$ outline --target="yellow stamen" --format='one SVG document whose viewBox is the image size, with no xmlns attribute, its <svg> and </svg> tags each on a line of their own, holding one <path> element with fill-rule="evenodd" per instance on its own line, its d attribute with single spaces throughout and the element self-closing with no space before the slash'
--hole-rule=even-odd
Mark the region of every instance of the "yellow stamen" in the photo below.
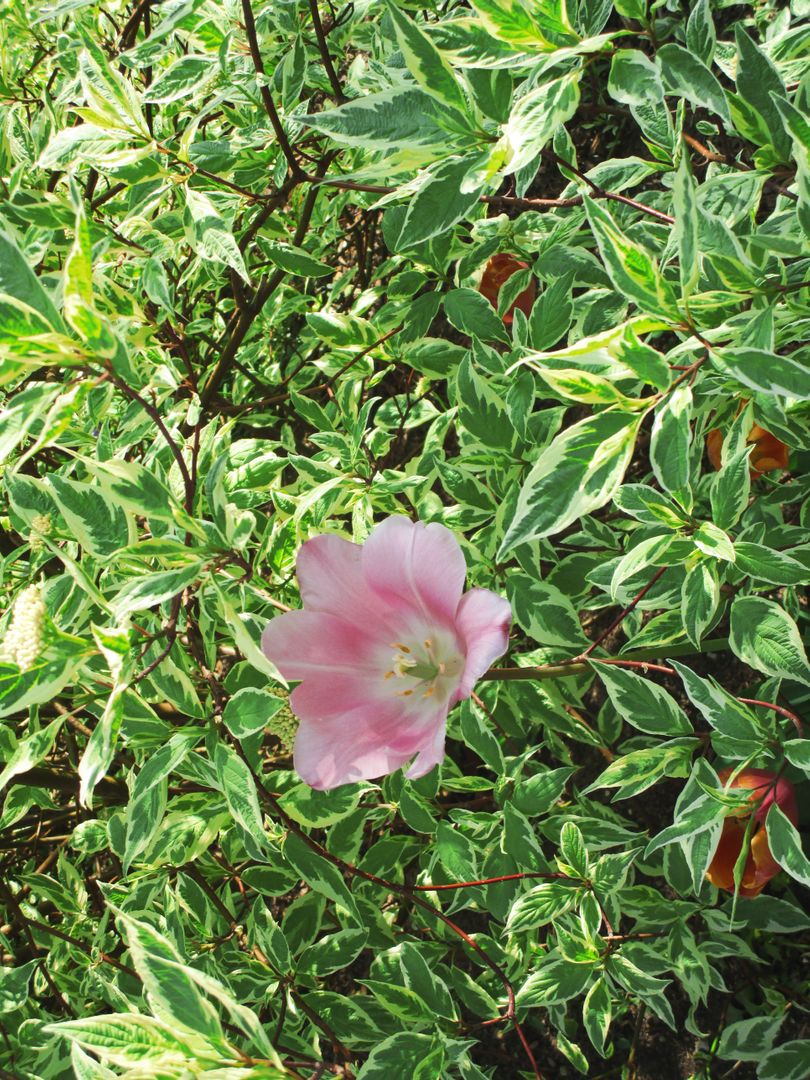
<svg viewBox="0 0 810 1080">
<path fill-rule="evenodd" d="M 423 698 L 428 698 L 433 695 L 435 691 L 435 687 L 432 685 L 423 693 Z"/>
<path fill-rule="evenodd" d="M 386 680 L 390 679 L 390 678 L 394 677 L 395 672 L 392 670 L 385 673 L 384 678 Z"/>
</svg>

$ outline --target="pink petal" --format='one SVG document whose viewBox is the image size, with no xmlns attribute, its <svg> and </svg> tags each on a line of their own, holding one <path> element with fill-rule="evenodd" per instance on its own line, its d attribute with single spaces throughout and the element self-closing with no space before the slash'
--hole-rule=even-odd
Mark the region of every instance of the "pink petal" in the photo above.
<svg viewBox="0 0 810 1080">
<path fill-rule="evenodd" d="M 338 714 L 320 715 L 309 711 L 326 689 L 324 683 L 314 695 L 308 684 L 305 696 L 301 696 L 304 686 L 296 689 L 289 700 L 295 712 L 304 701 L 301 726 L 296 737 L 294 760 L 296 770 L 305 782 L 319 789 L 327 789 L 362 779 L 372 779 L 392 772 L 406 764 L 415 755 L 427 751 L 432 757 L 425 771 L 443 756 L 444 730 L 447 706 L 427 710 L 410 706 L 404 699 L 394 696 L 386 702 L 362 702 Z"/>
<path fill-rule="evenodd" d="M 360 743 L 356 737 L 339 741 L 335 739 L 324 740 L 323 734 L 316 725 L 303 723 L 297 732 L 294 750 L 294 768 L 303 781 L 316 790 L 328 790 L 365 779 L 373 779 L 394 772 L 408 760 L 408 756 L 396 753 L 385 747 L 371 746 Z"/>
<path fill-rule="evenodd" d="M 307 610 L 325 612 L 362 625 L 372 619 L 387 624 L 387 614 L 384 606 L 368 585 L 362 571 L 361 561 L 362 547 L 335 535 L 321 535 L 306 542 L 297 553 L 296 570 L 303 605 Z"/>
<path fill-rule="evenodd" d="M 286 679 L 299 680 L 316 673 L 365 673 L 370 679 L 377 671 L 380 663 L 375 659 L 379 652 L 379 642 L 360 627 L 335 616 L 321 612 L 293 611 L 274 617 L 262 633 L 262 649 Z"/>
<path fill-rule="evenodd" d="M 427 623 L 438 619 L 446 624 L 452 622 L 464 585 L 466 566 L 462 551 L 450 530 L 437 523 L 426 525 L 415 523 L 403 516 L 394 516 L 387 519 L 374 529 L 362 548 L 362 567 L 367 582 L 392 610 L 392 614 L 404 616 L 417 612 Z"/>
<path fill-rule="evenodd" d="M 461 599 L 456 616 L 456 628 L 465 646 L 466 660 L 464 671 L 454 700 L 460 700 L 470 695 L 477 680 L 485 673 L 495 660 L 507 650 L 511 613 L 510 605 L 505 599 L 486 589 L 475 588 L 467 592 Z"/>
<path fill-rule="evenodd" d="M 294 689 L 289 700 L 291 709 L 301 721 L 318 723 L 340 717 L 361 707 L 378 708 L 380 717 L 390 705 L 393 694 L 379 672 L 374 676 L 359 671 L 348 673 L 325 672 L 321 674 L 308 674 L 306 680 Z"/>
<path fill-rule="evenodd" d="M 405 774 L 408 779 L 416 779 L 426 774 L 443 761 L 445 752 L 445 744 L 446 724 L 444 719 L 441 724 L 435 731 L 431 743 L 421 751 Z"/>
</svg>

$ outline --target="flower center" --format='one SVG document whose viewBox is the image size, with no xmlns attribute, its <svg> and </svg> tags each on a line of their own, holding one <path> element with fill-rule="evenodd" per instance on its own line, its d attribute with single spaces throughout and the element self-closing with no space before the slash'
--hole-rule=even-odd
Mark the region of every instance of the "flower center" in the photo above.
<svg viewBox="0 0 810 1080">
<path fill-rule="evenodd" d="M 396 650 L 392 657 L 390 669 L 384 675 L 385 680 L 396 679 L 397 695 L 407 697 L 419 693 L 426 699 L 435 695 L 441 698 L 449 696 L 460 678 L 464 665 L 464 659 L 459 653 L 455 642 L 436 636 L 407 644 L 400 642 L 391 643 L 390 648 Z"/>
</svg>

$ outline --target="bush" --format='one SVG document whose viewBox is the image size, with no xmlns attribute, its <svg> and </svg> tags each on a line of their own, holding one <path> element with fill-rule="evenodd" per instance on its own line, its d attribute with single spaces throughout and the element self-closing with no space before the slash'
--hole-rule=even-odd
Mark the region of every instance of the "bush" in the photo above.
<svg viewBox="0 0 810 1080">
<path fill-rule="evenodd" d="M 810 1075 L 806 811 L 807 617 L 810 415 L 810 89 L 807 2 L 483 0 L 333 4 L 319 0 L 5 3 L 0 24 L 0 468 L 3 480 L 0 775 L 0 1073 L 8 1078 L 356 1077 L 360 1080 L 598 1076 L 799 1079 Z M 513 617 L 508 654 L 467 693 L 456 660 L 478 677 L 502 648 L 493 629 L 476 670 L 459 614 L 441 621 L 448 653 L 376 637 L 408 591 L 411 619 L 428 619 L 460 555 L 383 558 L 371 610 L 352 549 L 336 544 L 334 637 L 301 638 L 301 656 L 320 670 L 323 756 L 343 754 L 354 783 L 332 786 L 338 774 L 293 767 L 298 714 L 314 722 L 272 660 L 301 618 L 266 626 L 302 601 L 294 570 L 303 542 L 325 534 L 364 544 L 380 522 L 400 514 L 462 544 L 468 584 L 508 598 Z M 368 707 L 347 657 L 356 639 L 395 650 L 391 687 L 419 685 L 425 696 L 392 717 Z M 410 779 L 398 765 L 418 748 L 440 757 L 445 708 L 455 699 L 441 765 Z M 429 738 L 409 742 L 439 690 Z M 324 602 L 302 584 L 304 610 Z M 334 665 L 334 704 L 322 669 Z"/>
</svg>

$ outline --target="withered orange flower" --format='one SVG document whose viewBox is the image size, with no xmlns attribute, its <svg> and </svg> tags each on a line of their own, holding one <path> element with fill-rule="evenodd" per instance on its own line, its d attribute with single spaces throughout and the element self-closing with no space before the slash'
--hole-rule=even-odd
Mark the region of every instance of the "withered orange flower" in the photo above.
<svg viewBox="0 0 810 1080">
<path fill-rule="evenodd" d="M 742 876 L 739 893 L 744 898 L 756 897 L 770 880 L 780 872 L 780 866 L 773 858 L 768 844 L 765 822 L 770 806 L 775 802 L 794 825 L 799 821 L 794 788 L 789 781 L 768 770 L 745 769 L 729 784 L 730 788 L 752 789 L 749 801 L 752 805 L 754 822 L 749 837 L 749 850 Z M 747 826 L 752 813 L 744 807 L 725 819 L 719 844 L 707 871 L 708 880 L 719 889 L 734 892 L 734 867 L 743 847 Z M 725 785 L 733 770 L 728 768 L 719 771 L 719 779 Z"/>
<path fill-rule="evenodd" d="M 507 280 L 520 271 L 528 269 L 528 264 L 507 253 L 498 253 L 491 257 L 487 263 L 478 290 L 497 310 L 499 291 Z M 533 278 L 526 289 L 520 293 L 503 317 L 504 324 L 508 326 L 512 325 L 515 308 L 519 308 L 525 315 L 529 315 L 536 296 L 536 286 Z"/>
<path fill-rule="evenodd" d="M 776 470 L 783 470 L 789 468 L 789 448 L 775 436 L 758 425 L 754 423 L 746 439 L 747 444 L 754 444 L 749 459 L 751 479 L 755 479 L 766 472 Z M 721 469 L 721 452 L 724 436 L 720 429 L 712 429 L 706 435 L 706 443 L 709 460 L 716 470 Z"/>
</svg>

